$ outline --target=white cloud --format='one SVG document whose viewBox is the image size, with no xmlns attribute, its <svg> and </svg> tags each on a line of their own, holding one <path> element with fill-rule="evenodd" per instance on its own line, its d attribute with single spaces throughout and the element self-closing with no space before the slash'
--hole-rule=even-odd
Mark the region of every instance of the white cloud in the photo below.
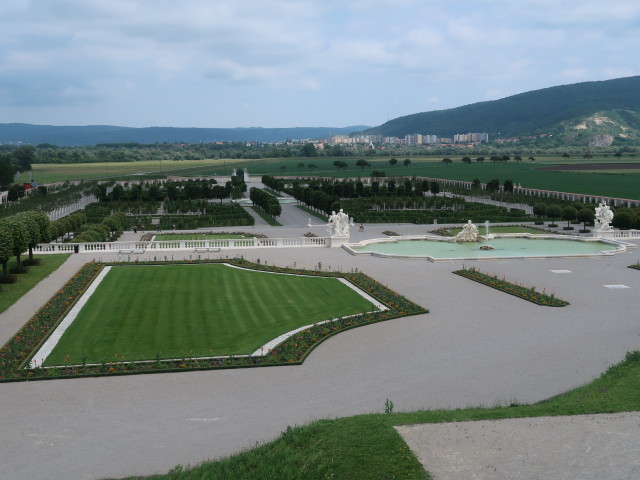
<svg viewBox="0 0 640 480">
<path fill-rule="evenodd" d="M 40 119 L 49 116 L 51 123 L 83 123 L 82 119 L 68 120 L 71 114 L 94 119 L 104 112 L 116 116 L 120 110 L 123 125 L 135 118 L 144 124 L 144 114 L 155 124 L 164 113 L 158 105 L 173 98 L 182 98 L 161 123 L 170 124 L 184 118 L 195 121 L 188 105 L 205 105 L 225 120 L 238 124 L 263 119 L 278 124 L 310 124 L 323 118 L 351 116 L 347 123 L 373 123 L 368 118 L 385 118 L 390 104 L 405 113 L 418 110 L 414 98 L 425 98 L 443 108 L 573 81 L 605 79 L 640 73 L 636 42 L 640 35 L 640 2 L 628 0 L 611 0 L 607 2 L 568 0 L 481 0 L 453 2 L 442 0 L 356 0 L 345 2 L 334 0 L 181 0 L 14 0 L 0 3 L 3 28 L 0 32 L 0 106 L 7 107 L 0 115 L 0 122 L 17 120 L 38 122 L 38 117 L 27 118 L 41 104 Z M 251 117 L 242 117 L 244 110 L 235 107 L 251 103 Z M 210 121 L 211 115 L 202 113 L 199 121 Z M 309 102 L 309 109 L 295 107 L 302 102 Z M 117 98 L 119 109 L 107 103 Z M 30 105 L 28 112 L 18 105 Z M 308 119 L 300 116 L 312 111 Z"/>
</svg>

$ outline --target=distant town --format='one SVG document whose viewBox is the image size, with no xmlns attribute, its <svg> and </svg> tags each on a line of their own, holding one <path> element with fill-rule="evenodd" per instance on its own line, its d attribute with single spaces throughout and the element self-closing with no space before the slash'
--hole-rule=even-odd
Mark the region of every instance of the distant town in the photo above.
<svg viewBox="0 0 640 480">
<path fill-rule="evenodd" d="M 456 134 L 451 138 L 445 138 L 434 135 L 413 133 L 406 135 L 402 138 L 396 137 L 384 137 L 380 135 L 358 135 L 354 136 L 346 135 L 337 135 L 330 138 L 329 143 L 333 145 L 342 144 L 346 144 L 353 145 L 360 144 L 400 146 L 414 146 L 440 144 L 466 144 L 477 145 L 481 143 L 490 141 L 488 133 L 474 133 Z"/>
</svg>

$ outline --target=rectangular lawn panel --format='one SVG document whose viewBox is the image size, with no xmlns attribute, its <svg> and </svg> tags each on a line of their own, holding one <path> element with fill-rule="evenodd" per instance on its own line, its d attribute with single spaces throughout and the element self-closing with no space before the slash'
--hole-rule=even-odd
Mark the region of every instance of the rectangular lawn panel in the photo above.
<svg viewBox="0 0 640 480">
<path fill-rule="evenodd" d="M 296 328 L 337 317 L 376 310 L 370 302 L 335 278 L 307 277 L 251 271 L 220 264 L 204 265 L 114 266 L 91 297 L 45 361 L 45 365 L 56 365 L 164 358 L 249 354 L 272 339 Z"/>
</svg>

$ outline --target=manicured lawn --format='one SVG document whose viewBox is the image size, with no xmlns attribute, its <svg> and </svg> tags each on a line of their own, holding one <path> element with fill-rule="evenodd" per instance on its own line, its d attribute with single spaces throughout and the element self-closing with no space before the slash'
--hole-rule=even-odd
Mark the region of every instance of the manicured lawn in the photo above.
<svg viewBox="0 0 640 480">
<path fill-rule="evenodd" d="M 17 275 L 18 281 L 12 284 L 2 284 L 0 294 L 0 312 L 4 311 L 11 306 L 20 298 L 35 286 L 35 285 L 48 276 L 67 260 L 69 254 L 55 255 L 36 255 L 33 257 L 40 260 L 40 265 L 28 266 L 28 273 Z M 10 269 L 15 265 L 15 258 L 8 263 Z M 21 258 L 24 262 L 25 257 Z"/>
<path fill-rule="evenodd" d="M 219 264 L 214 265 L 118 266 L 112 268 L 48 358 L 44 365 L 58 365 L 123 360 L 131 360 L 219 355 L 249 354 L 272 339 L 295 328 L 320 321 L 375 309 L 371 303 L 336 279 L 303 277 L 242 270 Z"/>
<path fill-rule="evenodd" d="M 213 234 L 159 234 L 155 236 L 155 241 L 163 241 L 186 240 L 205 240 L 228 239 L 239 239 L 246 238 L 241 235 L 225 234 L 219 234 L 221 235 Z"/>
<path fill-rule="evenodd" d="M 452 410 L 437 410 L 403 413 L 363 415 L 340 419 L 316 421 L 309 425 L 289 428 L 275 441 L 236 455 L 187 469 L 177 468 L 168 474 L 145 477 L 149 480 L 217 479 L 236 480 L 251 478 L 277 478 L 281 480 L 319 480 L 328 478 L 362 480 L 394 479 L 425 480 L 431 478 L 393 427 L 400 425 L 546 416 L 608 413 L 640 410 L 640 352 L 634 352 L 618 365 L 612 367 L 599 378 L 585 385 L 558 396 L 532 405 L 518 404 L 517 400 L 508 405 L 489 408 L 471 408 Z M 380 405 L 381 412 L 385 405 Z"/>
</svg>

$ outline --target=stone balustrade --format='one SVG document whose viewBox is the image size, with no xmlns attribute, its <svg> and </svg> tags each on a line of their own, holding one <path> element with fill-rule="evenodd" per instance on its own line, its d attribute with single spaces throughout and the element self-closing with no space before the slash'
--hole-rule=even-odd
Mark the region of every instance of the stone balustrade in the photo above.
<svg viewBox="0 0 640 480">
<path fill-rule="evenodd" d="M 297 238 L 252 238 L 230 239 L 194 240 L 152 241 L 106 242 L 78 243 L 59 243 L 39 244 L 34 249 L 34 253 L 41 254 L 72 253 L 141 253 L 149 251 L 192 251 L 196 252 L 219 251 L 224 249 L 253 248 L 280 248 L 303 247 L 331 247 L 331 239 L 323 237 L 299 237 Z"/>
</svg>

